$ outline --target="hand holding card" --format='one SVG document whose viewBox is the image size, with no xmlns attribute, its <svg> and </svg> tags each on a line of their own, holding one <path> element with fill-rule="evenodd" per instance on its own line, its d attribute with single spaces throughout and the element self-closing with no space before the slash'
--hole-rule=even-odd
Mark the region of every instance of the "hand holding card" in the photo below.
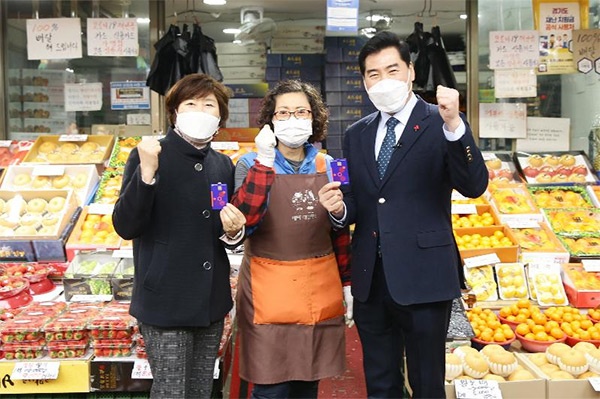
<svg viewBox="0 0 600 399">
<path fill-rule="evenodd" d="M 339 182 L 343 185 L 345 184 L 349 184 L 349 177 L 347 165 L 347 160 L 345 158 L 332 160 L 330 164 L 332 173 L 332 177 L 333 181 Z"/>
<path fill-rule="evenodd" d="M 228 202 L 227 184 L 221 183 L 211 184 L 211 202 L 213 210 L 221 210 Z"/>
</svg>

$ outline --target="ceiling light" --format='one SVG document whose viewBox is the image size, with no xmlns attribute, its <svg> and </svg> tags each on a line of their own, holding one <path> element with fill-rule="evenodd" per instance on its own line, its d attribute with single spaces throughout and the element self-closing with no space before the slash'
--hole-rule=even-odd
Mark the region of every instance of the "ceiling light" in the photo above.
<svg viewBox="0 0 600 399">
<path fill-rule="evenodd" d="M 228 34 L 236 34 L 240 33 L 240 29 L 236 28 L 225 28 L 224 30 L 223 28 L 223 33 Z"/>
<path fill-rule="evenodd" d="M 243 42 L 240 40 L 234 40 L 233 43 L 236 44 L 240 44 Z"/>
<path fill-rule="evenodd" d="M 150 22 L 150 18 L 137 18 L 136 21 L 137 23 L 142 24 L 149 24 Z"/>
<path fill-rule="evenodd" d="M 460 14 L 459 17 L 460 19 L 465 20 L 467 19 L 467 15 L 465 14 Z"/>
<path fill-rule="evenodd" d="M 371 14 L 373 15 L 368 15 L 366 18 L 366 20 L 374 22 L 376 22 L 380 20 L 386 20 L 384 21 L 389 22 L 391 21 L 391 17 L 387 15 L 381 14 Z"/>
<path fill-rule="evenodd" d="M 203 3 L 209 5 L 224 5 L 228 2 L 225 0 L 203 0 Z"/>
</svg>

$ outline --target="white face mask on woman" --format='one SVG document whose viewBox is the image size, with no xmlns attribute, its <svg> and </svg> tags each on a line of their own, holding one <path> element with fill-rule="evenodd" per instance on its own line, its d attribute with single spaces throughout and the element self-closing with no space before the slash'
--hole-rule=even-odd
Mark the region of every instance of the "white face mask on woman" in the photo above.
<svg viewBox="0 0 600 399">
<path fill-rule="evenodd" d="M 377 82 L 370 88 L 367 91 L 369 98 L 378 110 L 384 112 L 391 114 L 395 114 L 403 109 L 407 101 L 409 94 L 410 70 L 408 72 L 408 78 L 406 82 L 395 79 L 384 79 Z"/>
<path fill-rule="evenodd" d="M 312 119 L 297 119 L 294 117 L 290 117 L 290 119 L 283 121 L 273 120 L 274 132 L 275 135 L 278 140 L 285 145 L 291 148 L 297 148 L 303 145 L 313 133 L 312 128 Z"/>
<path fill-rule="evenodd" d="M 186 112 L 178 113 L 177 116 L 175 126 L 178 131 L 194 140 L 206 142 L 210 141 L 217 131 L 219 127 L 220 118 L 204 112 L 192 111 L 190 112 Z"/>
</svg>

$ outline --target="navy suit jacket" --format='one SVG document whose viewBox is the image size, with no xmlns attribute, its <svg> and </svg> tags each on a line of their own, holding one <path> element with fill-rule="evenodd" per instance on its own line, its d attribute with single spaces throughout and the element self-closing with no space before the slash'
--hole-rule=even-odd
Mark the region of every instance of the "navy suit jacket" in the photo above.
<svg viewBox="0 0 600 399">
<path fill-rule="evenodd" d="M 342 186 L 347 213 L 345 224 L 355 223 L 352 245 L 352 293 L 360 301 L 366 301 L 369 294 L 379 244 L 389 292 L 396 303 L 403 305 L 426 303 L 448 300 L 458 297 L 463 280 L 462 267 L 451 225 L 451 193 L 453 189 L 468 197 L 477 197 L 484 193 L 488 182 L 488 174 L 484 161 L 465 119 L 466 132 L 460 140 L 451 142 L 446 139 L 443 130 L 443 120 L 439 114 L 437 105 L 429 104 L 419 98 L 398 143 L 382 181 L 378 176 L 374 147 L 380 112 L 370 114 L 349 127 L 344 137 L 344 154 L 348 161 L 350 185 Z"/>
</svg>

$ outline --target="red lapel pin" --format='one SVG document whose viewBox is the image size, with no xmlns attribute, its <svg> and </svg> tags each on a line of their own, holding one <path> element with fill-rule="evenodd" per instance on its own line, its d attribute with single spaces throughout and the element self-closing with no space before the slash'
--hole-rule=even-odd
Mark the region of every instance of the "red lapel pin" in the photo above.
<svg viewBox="0 0 600 399">
<path fill-rule="evenodd" d="M 413 128 L 416 133 L 420 128 L 419 125 L 415 125 Z"/>
</svg>

